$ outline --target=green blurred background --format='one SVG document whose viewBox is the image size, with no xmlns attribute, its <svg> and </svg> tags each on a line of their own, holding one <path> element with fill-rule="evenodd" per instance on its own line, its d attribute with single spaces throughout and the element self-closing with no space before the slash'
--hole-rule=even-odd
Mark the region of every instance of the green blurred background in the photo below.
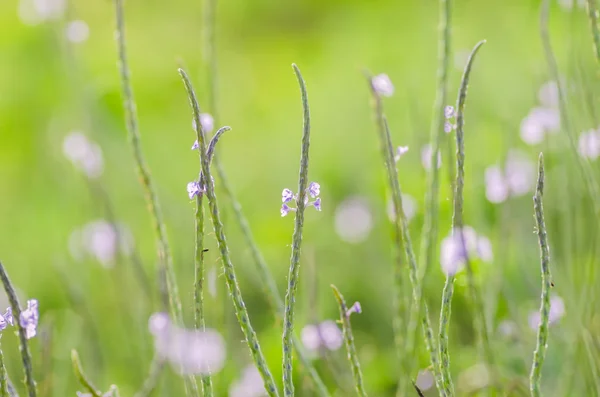
<svg viewBox="0 0 600 397">
<path fill-rule="evenodd" d="M 323 212 L 307 211 L 299 297 L 298 331 L 303 325 L 339 316 L 329 285 L 335 283 L 350 302 L 361 301 L 364 313 L 352 318 L 368 391 L 375 396 L 392 396 L 400 368 L 393 349 L 391 293 L 392 249 L 385 180 L 363 69 L 390 75 L 397 92 L 384 102 L 395 144 L 411 147 L 399 164 L 400 184 L 417 201 L 417 213 L 411 224 L 414 242 L 418 245 L 423 218 L 426 172 L 420 162 L 420 148 L 428 142 L 437 64 L 437 3 L 432 0 L 315 1 L 221 0 L 217 12 L 218 98 L 219 124 L 233 127 L 220 143 L 220 157 L 257 240 L 282 291 L 286 282 L 294 217 L 279 217 L 280 190 L 296 187 L 302 122 L 300 95 L 290 64 L 297 63 L 306 79 L 312 116 L 311 179 L 321 183 Z M 111 1 L 70 1 L 53 17 L 38 21 L 32 11 L 42 0 L 2 0 L 0 10 L 0 256 L 23 298 L 36 297 L 41 305 L 41 334 L 31 342 L 39 391 L 46 396 L 73 395 L 78 388 L 71 370 L 70 349 L 77 348 L 91 377 L 102 390 L 115 382 L 124 396 L 133 395 L 145 377 L 154 352 L 146 321 L 159 307 L 154 236 L 125 133 L 114 37 L 114 7 Z M 519 138 L 519 123 L 538 103 L 538 88 L 551 78 L 539 33 L 539 1 L 459 1 L 453 5 L 449 99 L 454 100 L 467 53 L 480 39 L 487 39 L 472 73 L 466 116 L 466 222 L 493 242 L 494 262 L 475 263 L 503 384 L 518 386 L 507 395 L 521 395 L 525 389 L 536 335 L 528 326 L 528 315 L 539 306 L 540 284 L 538 251 L 530 194 L 495 205 L 486 200 L 484 168 L 504 161 L 509 148 L 521 149 L 533 162 L 543 149 L 548 167 L 546 207 L 556 293 L 565 300 L 566 316 L 552 328 L 543 380 L 545 396 L 600 395 L 600 319 L 597 314 L 596 268 L 597 219 L 564 130 L 531 147 Z M 189 148 L 194 140 L 189 105 L 176 68 L 184 64 L 192 77 L 203 105 L 207 101 L 207 70 L 203 57 L 202 1 L 127 0 L 126 7 L 128 46 L 144 152 L 151 168 L 165 215 L 187 322 L 192 325 L 194 225 L 194 204 L 188 200 L 184 186 L 198 174 L 198 158 Z M 567 84 L 570 119 L 576 134 L 599 125 L 595 117 L 599 84 L 585 8 L 568 9 L 552 0 L 549 28 L 560 71 Z M 281 328 L 269 308 L 251 257 L 226 199 L 221 204 L 232 255 L 246 303 L 276 379 L 280 380 Z M 113 268 L 105 268 L 95 259 L 76 260 L 68 251 L 71 232 L 91 221 L 108 217 L 107 201 L 115 218 L 131 229 L 136 253 L 151 282 L 152 297 L 148 299 L 130 258 L 120 257 Z M 207 267 L 218 274 L 216 297 L 207 295 L 208 325 L 220 330 L 228 341 L 227 367 L 213 378 L 221 396 L 251 361 L 227 296 L 213 236 L 208 235 Z M 463 274 L 457 280 L 451 325 L 452 370 L 459 395 L 468 395 L 477 355 L 471 303 Z M 101 146 L 105 166 L 101 178 L 87 179 L 63 155 L 63 139 L 72 131 L 80 131 Z M 335 232 L 335 208 L 347 198 L 359 196 L 367 203 L 373 228 L 363 241 L 348 244 Z M 349 367 L 342 349 L 314 362 L 330 386 L 339 396 L 352 394 Z M 441 150 L 440 240 L 449 233 L 451 217 L 448 149 Z M 6 330 L 2 342 L 9 374 L 23 391 L 16 338 Z M 436 328 L 444 276 L 436 265 L 427 281 L 426 294 Z M 184 385 L 169 368 L 161 378 L 159 390 L 164 396 L 181 395 Z M 72 20 L 86 21 L 90 36 L 81 42 L 67 41 L 66 28 Z M 517 330 L 507 337 L 497 330 L 499 323 L 509 319 Z M 312 395 L 299 370 L 296 377 L 300 395 Z M 421 370 L 429 365 L 423 348 L 416 360 Z"/>
</svg>

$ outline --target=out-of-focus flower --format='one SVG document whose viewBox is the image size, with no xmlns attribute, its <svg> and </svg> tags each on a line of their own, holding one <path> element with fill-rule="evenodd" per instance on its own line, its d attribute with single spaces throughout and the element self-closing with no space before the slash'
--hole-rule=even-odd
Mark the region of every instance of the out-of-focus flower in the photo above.
<svg viewBox="0 0 600 397">
<path fill-rule="evenodd" d="M 175 371 L 182 375 L 204 375 L 220 371 L 224 365 L 225 355 L 225 344 L 221 335 L 216 331 L 208 328 L 204 331 L 182 328 L 172 323 L 166 313 L 155 313 L 149 319 L 149 329 L 154 337 L 156 353 L 163 359 L 168 360 Z"/>
<path fill-rule="evenodd" d="M 31 25 L 35 25 L 43 22 L 49 20 L 57 19 L 63 16 L 66 6 L 66 0 L 20 0 L 18 12 L 21 20 L 24 24 Z"/>
<path fill-rule="evenodd" d="M 578 141 L 578 152 L 580 156 L 587 158 L 591 160 L 596 160 L 600 155 L 600 131 L 592 129 L 581 134 Z"/>
<path fill-rule="evenodd" d="M 373 221 L 371 211 L 366 200 L 360 197 L 350 197 L 338 205 L 335 211 L 335 218 L 334 223 L 336 232 L 343 241 L 350 243 L 359 243 L 365 241 L 368 237 L 373 227 Z"/>
<path fill-rule="evenodd" d="M 560 129 L 560 114 L 556 108 L 534 107 L 523 120 L 521 123 L 520 134 L 523 141 L 530 145 L 540 144 L 544 139 L 546 133 L 557 133 Z"/>
<path fill-rule="evenodd" d="M 211 114 L 205 113 L 201 113 L 199 116 L 202 129 L 205 134 L 211 133 L 214 129 L 214 120 Z M 197 150 L 199 146 L 198 140 L 196 140 L 191 148 L 193 150 Z M 194 118 L 192 121 L 192 127 L 195 132 L 196 129 L 196 122 Z"/>
<path fill-rule="evenodd" d="M 483 364 L 477 364 L 473 366 L 460 373 L 458 380 L 458 387 L 463 390 L 475 391 L 476 390 L 481 390 L 490 384 L 490 374 L 488 368 Z"/>
<path fill-rule="evenodd" d="M 306 349 L 314 353 L 322 349 L 326 349 L 332 351 L 338 350 L 343 345 L 343 336 L 341 331 L 335 322 L 330 320 L 326 320 L 319 324 L 315 325 L 311 324 L 304 327 L 301 332 L 301 339 L 303 344 Z"/>
<path fill-rule="evenodd" d="M 460 228 L 442 240 L 441 244 L 440 261 L 443 272 L 448 275 L 454 275 L 465 265 L 466 261 L 474 258 L 478 258 L 484 261 L 488 262 L 493 260 L 493 255 L 490 241 L 486 237 L 478 235 L 472 227 L 468 226 L 463 226 L 462 233 Z"/>
<path fill-rule="evenodd" d="M 354 313 L 361 314 L 362 312 L 362 308 L 360 302 L 356 301 L 346 312 L 346 316 L 348 317 L 352 314 Z"/>
<path fill-rule="evenodd" d="M 506 338 L 513 338 L 517 335 L 518 331 L 517 325 L 514 321 L 508 320 L 504 320 L 499 323 L 498 327 L 498 331 L 500 335 Z"/>
<path fill-rule="evenodd" d="M 38 323 L 39 319 L 38 306 L 38 301 L 35 299 L 31 299 L 27 301 L 27 308 L 21 312 L 19 320 L 21 327 L 25 329 L 27 339 L 30 339 L 36 336 Z"/>
<path fill-rule="evenodd" d="M 585 6 L 585 1 L 587 0 L 558 0 L 558 2 L 561 7 L 562 8 L 567 11 L 571 11 L 574 7 L 575 6 L 578 8 L 584 8 Z"/>
<path fill-rule="evenodd" d="M 386 74 L 380 74 L 372 77 L 371 82 L 373 88 L 378 95 L 389 97 L 394 94 L 394 87 L 388 75 Z"/>
<path fill-rule="evenodd" d="M 411 196 L 407 194 L 402 194 L 402 207 L 407 221 L 409 221 L 416 215 L 418 207 L 415 199 Z M 396 218 L 395 213 L 395 209 L 393 199 L 389 198 L 387 205 L 387 211 L 388 217 L 390 221 L 395 222 Z"/>
<path fill-rule="evenodd" d="M 320 185 L 316 182 L 311 182 L 306 190 L 305 203 L 306 206 L 313 206 L 317 211 L 321 211 L 321 199 L 318 197 L 320 193 Z M 289 212 L 293 212 L 297 210 L 297 208 L 291 207 L 287 204 L 293 201 L 297 204 L 298 196 L 293 193 L 290 189 L 285 188 L 282 192 L 282 201 L 283 203 L 280 209 L 280 212 L 282 217 L 286 216 Z M 308 201 L 308 195 L 316 200 L 310 202 Z"/>
<path fill-rule="evenodd" d="M 11 307 L 8 307 L 4 315 L 0 314 L 0 331 L 6 329 L 8 325 L 14 325 L 14 319 L 13 321 L 12 311 Z"/>
<path fill-rule="evenodd" d="M 82 133 L 78 131 L 75 131 L 68 134 L 63 141 L 63 153 L 71 162 L 74 166 L 85 174 L 90 178 L 96 178 L 102 175 L 104 164 L 101 148 L 96 143 L 89 141 L 87 137 Z"/>
<path fill-rule="evenodd" d="M 400 158 L 409 151 L 409 147 L 407 146 L 399 146 L 396 151 L 395 157 L 394 158 L 396 162 L 399 161 Z"/>
<path fill-rule="evenodd" d="M 195 196 L 200 195 L 204 193 L 204 189 L 201 188 L 199 183 L 194 181 L 187 183 L 187 190 L 189 199 L 192 200 Z"/>
<path fill-rule="evenodd" d="M 96 259 L 105 267 L 112 267 L 116 256 L 119 251 L 126 255 L 130 254 L 133 247 L 133 238 L 129 229 L 123 223 L 112 224 L 104 220 L 95 220 L 85 225 L 80 229 L 75 229 L 71 234 L 69 241 L 69 248 L 73 257 L 78 260 L 83 260 L 86 256 L 90 256 Z"/>
<path fill-rule="evenodd" d="M 229 397 L 261 397 L 267 395 L 264 384 L 259 372 L 254 365 L 249 365 L 243 370 L 241 378 L 232 384 L 229 390 Z"/>
<path fill-rule="evenodd" d="M 66 31 L 65 33 L 68 40 L 73 43 L 81 43 L 87 40 L 89 36 L 89 28 L 86 22 L 82 20 L 75 20 L 68 23 L 66 27 Z"/>
<path fill-rule="evenodd" d="M 430 389 L 433 385 L 434 383 L 434 378 L 432 372 L 428 369 L 424 369 L 420 371 L 419 370 L 415 383 L 420 390 L 422 391 L 426 391 Z"/>
<path fill-rule="evenodd" d="M 444 115 L 445 119 L 450 119 L 455 117 L 457 115 L 453 106 L 451 106 L 449 105 L 444 108 Z"/>
<path fill-rule="evenodd" d="M 489 201 L 493 203 L 500 203 L 505 201 L 510 197 L 517 197 L 522 196 L 530 192 L 535 185 L 536 171 L 534 163 L 522 152 L 515 150 L 510 150 L 507 156 L 504 170 L 497 165 L 490 166 L 485 171 L 486 196 Z"/>
<path fill-rule="evenodd" d="M 550 300 L 549 325 L 552 325 L 556 323 L 564 316 L 565 312 L 565 308 L 564 301 L 557 295 L 553 295 Z M 528 317 L 528 321 L 529 327 L 533 330 L 537 330 L 539 326 L 541 321 L 541 317 L 539 311 L 532 311 Z"/>
<path fill-rule="evenodd" d="M 422 148 L 421 153 L 421 161 L 423 166 L 426 170 L 430 170 L 431 169 L 431 165 L 432 149 L 430 144 L 427 144 Z M 441 154 L 438 150 L 437 161 L 437 167 L 440 168 L 442 163 L 442 159 Z"/>
</svg>

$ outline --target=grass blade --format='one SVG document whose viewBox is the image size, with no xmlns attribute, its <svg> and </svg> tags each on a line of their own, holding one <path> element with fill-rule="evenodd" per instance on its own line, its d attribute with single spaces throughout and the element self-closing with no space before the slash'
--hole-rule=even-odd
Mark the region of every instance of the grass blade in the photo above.
<svg viewBox="0 0 600 397">
<path fill-rule="evenodd" d="M 597 60 L 600 64 L 600 31 L 598 25 L 598 12 L 596 0 L 586 0 L 587 8 L 591 31 L 594 47 L 594 53 Z"/>
<path fill-rule="evenodd" d="M 457 124 L 456 129 L 456 177 L 454 199 L 454 208 L 452 228 L 453 236 L 459 235 L 462 251 L 466 254 L 467 248 L 462 229 L 464 225 L 463 220 L 464 182 L 464 164 L 465 160 L 464 139 L 464 111 L 470 73 L 474 59 L 479 49 L 486 41 L 480 41 L 474 48 L 470 55 L 463 74 L 456 105 L 457 114 L 456 119 Z M 451 313 L 451 304 L 455 274 L 454 272 L 448 272 L 443 291 L 440 315 L 439 336 L 439 348 L 442 380 L 445 392 L 447 396 L 454 396 L 454 388 L 451 377 L 449 351 L 449 325 Z"/>
<path fill-rule="evenodd" d="M 74 348 L 71 352 L 71 358 L 75 375 L 78 380 L 83 387 L 94 397 L 102 397 L 103 393 L 93 385 L 86 375 L 82 367 L 77 351 Z"/>
<path fill-rule="evenodd" d="M 340 314 L 340 319 L 343 329 L 343 334 L 348 356 L 348 360 L 350 361 L 351 367 L 357 393 L 361 397 L 366 397 L 367 395 L 363 383 L 362 373 L 355 345 L 347 306 L 343 296 L 339 291 L 335 285 L 331 285 L 334 294 L 339 306 Z"/>
<path fill-rule="evenodd" d="M 306 205 L 308 178 L 309 152 L 310 142 L 310 114 L 306 86 L 300 71 L 294 63 L 292 66 L 296 75 L 301 91 L 303 111 L 303 129 L 298 189 L 297 209 L 295 219 L 295 224 L 292 242 L 292 252 L 288 277 L 288 286 L 285 298 L 285 306 L 283 330 L 283 374 L 284 394 L 286 397 L 294 395 L 294 388 L 292 376 L 292 337 L 294 329 L 295 311 L 295 298 L 298 284 L 302 236 L 304 220 L 304 212 Z"/>
<path fill-rule="evenodd" d="M 134 397 L 146 397 L 150 395 L 155 389 L 158 383 L 160 377 L 165 367 L 165 363 L 163 359 L 159 356 L 155 356 L 150 366 L 149 374 L 143 383 L 139 391 L 135 393 Z"/>
<path fill-rule="evenodd" d="M 2 263 L 0 261 L 0 278 L 1 280 L 9 301 L 18 331 L 20 345 L 20 349 L 25 375 L 25 381 L 29 397 L 36 397 L 37 394 L 35 381 L 33 375 L 32 362 L 25 330 L 21 325 L 20 319 L 21 317 L 21 311 L 19 301 L 17 295 L 5 269 Z"/>
<path fill-rule="evenodd" d="M 542 291 L 541 295 L 540 316 L 540 323 L 538 327 L 536 348 L 534 352 L 530 378 L 530 391 L 532 397 L 540 397 L 541 372 L 547 349 L 549 321 L 550 303 L 551 275 L 549 265 L 550 260 L 549 255 L 549 249 L 543 211 L 543 205 L 542 201 L 544 185 L 544 167 L 543 156 L 540 152 L 539 160 L 538 179 L 535 194 L 533 198 L 537 233 L 540 248 L 541 262 Z"/>
<path fill-rule="evenodd" d="M 196 123 L 196 129 L 198 142 L 202 159 L 202 172 L 204 176 L 206 194 L 214 230 L 225 272 L 225 278 L 228 289 L 233 301 L 236 316 L 251 352 L 255 364 L 263 380 L 266 392 L 272 397 L 279 396 L 274 381 L 260 347 L 256 333 L 252 327 L 244 301 L 238 284 L 234 266 L 231 261 L 223 225 L 220 218 L 213 179 L 210 172 L 210 167 L 206 150 L 207 145 L 200 121 L 200 111 L 195 92 L 187 74 L 183 69 L 178 69 L 183 80 L 193 112 Z"/>
</svg>

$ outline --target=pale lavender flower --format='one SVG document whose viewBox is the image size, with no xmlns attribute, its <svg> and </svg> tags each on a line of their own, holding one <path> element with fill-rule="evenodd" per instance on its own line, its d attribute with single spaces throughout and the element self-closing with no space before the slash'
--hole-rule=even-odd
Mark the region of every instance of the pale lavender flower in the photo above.
<svg viewBox="0 0 600 397">
<path fill-rule="evenodd" d="M 317 211 L 321 211 L 321 199 L 318 197 L 320 193 L 320 185 L 316 182 L 311 182 L 306 190 L 306 193 L 304 202 L 305 206 L 314 206 Z M 296 211 L 297 209 L 286 204 L 294 201 L 297 206 L 297 202 L 298 196 L 293 193 L 290 189 L 285 188 L 282 192 L 282 200 L 283 204 L 280 211 L 282 217 L 286 216 L 290 211 Z M 317 199 L 314 201 L 309 203 L 309 196 Z"/>
<path fill-rule="evenodd" d="M 301 340 L 306 349 L 312 352 L 315 352 L 323 348 L 332 351 L 338 350 L 343 345 L 343 336 L 341 331 L 335 322 L 330 320 L 327 320 L 317 325 L 308 325 L 303 328 L 301 332 Z"/>
<path fill-rule="evenodd" d="M 431 168 L 431 155 L 432 149 L 430 144 L 426 144 L 422 149 L 421 152 L 421 161 L 423 166 L 426 170 L 430 170 Z M 442 159 L 441 154 L 438 150 L 437 163 L 437 167 L 440 168 L 442 163 Z"/>
<path fill-rule="evenodd" d="M 354 313 L 361 314 L 362 312 L 362 308 L 360 302 L 356 301 L 346 312 L 346 316 L 348 317 L 352 314 Z"/>
<path fill-rule="evenodd" d="M 543 142 L 546 133 L 557 133 L 560 129 L 560 115 L 557 109 L 544 107 L 534 107 L 529 113 L 521 122 L 520 135 L 524 142 L 530 145 L 534 145 Z"/>
<path fill-rule="evenodd" d="M 286 203 L 294 199 L 294 195 L 292 191 L 289 189 L 285 188 L 282 192 L 282 202 L 285 203 Z"/>
<path fill-rule="evenodd" d="M 408 221 L 412 220 L 417 213 L 418 207 L 416 200 L 411 196 L 407 194 L 402 194 L 402 208 L 405 216 Z M 396 219 L 394 203 L 392 199 L 389 199 L 387 203 L 387 213 L 388 217 L 391 222 L 395 222 Z"/>
<path fill-rule="evenodd" d="M 545 131 L 543 126 L 535 118 L 528 114 L 522 121 L 520 125 L 520 137 L 526 144 L 531 145 L 535 145 L 539 144 L 543 142 L 545 137 Z"/>
<path fill-rule="evenodd" d="M 371 82 L 373 88 L 378 95 L 389 97 L 393 95 L 394 91 L 394 87 L 388 75 L 386 74 L 380 74 L 372 77 Z"/>
<path fill-rule="evenodd" d="M 445 133 L 449 133 L 453 131 L 455 129 L 455 125 L 454 125 L 450 122 L 449 121 L 445 121 L 444 126 L 444 131 Z"/>
<path fill-rule="evenodd" d="M 190 201 L 191 200 L 197 195 L 201 194 L 203 192 L 198 182 L 192 181 L 187 184 L 187 190 Z"/>
<path fill-rule="evenodd" d="M 532 191 L 536 180 L 536 165 L 530 160 L 526 154 L 520 151 L 512 149 L 508 153 L 505 168 L 505 176 L 512 196 L 522 196 Z"/>
<path fill-rule="evenodd" d="M 261 376 L 259 372 L 254 365 L 249 365 L 243 370 L 241 378 L 232 384 L 229 390 L 229 397 L 262 397 L 267 395 Z"/>
<path fill-rule="evenodd" d="M 456 116 L 455 110 L 453 106 L 452 106 L 449 105 L 444 108 L 444 115 L 446 119 L 450 119 Z"/>
<path fill-rule="evenodd" d="M 85 21 L 81 20 L 75 20 L 68 23 L 66 29 L 65 33 L 68 40 L 73 43 L 81 43 L 87 40 L 89 36 L 89 27 Z"/>
<path fill-rule="evenodd" d="M 95 220 L 72 232 L 69 238 L 69 250 L 74 259 L 80 261 L 89 256 L 100 262 L 104 267 L 109 268 L 114 266 L 114 261 L 116 256 L 119 251 L 126 255 L 130 254 L 133 248 L 133 238 L 129 229 L 123 224 L 118 223 L 114 224 L 104 220 Z"/>
<path fill-rule="evenodd" d="M 538 92 L 538 100 L 544 107 L 557 109 L 559 106 L 559 90 L 557 82 L 553 80 L 543 83 Z"/>
<path fill-rule="evenodd" d="M 155 313 L 150 317 L 149 326 L 150 331 L 154 337 L 156 354 L 164 360 L 169 361 L 173 369 L 181 375 L 204 375 L 217 372 L 223 367 L 225 358 L 225 344 L 221 335 L 216 331 L 208 328 L 203 331 L 182 328 L 172 323 L 166 313 Z"/>
<path fill-rule="evenodd" d="M 557 295 L 553 295 L 550 300 L 549 322 L 550 326 L 556 323 L 564 316 L 565 312 L 565 308 L 564 301 Z M 531 312 L 528 318 L 528 322 L 529 326 L 532 330 L 537 330 L 539 326 L 541 319 L 540 313 L 536 310 Z"/>
<path fill-rule="evenodd" d="M 415 381 L 415 383 L 420 390 L 422 391 L 426 391 L 430 389 L 431 389 L 434 384 L 434 378 L 432 372 L 428 369 L 424 369 L 420 371 L 419 372 Z"/>
<path fill-rule="evenodd" d="M 368 237 L 373 227 L 373 220 L 371 211 L 367 202 L 364 198 L 355 196 L 348 198 L 338 205 L 335 211 L 335 215 L 334 222 L 335 230 L 341 240 L 353 244 L 365 241 Z"/>
<path fill-rule="evenodd" d="M 38 301 L 35 299 L 31 299 L 27 301 L 27 308 L 21 312 L 19 321 L 22 328 L 24 328 L 26 333 L 26 338 L 30 339 L 36 336 L 37 331 L 37 327 L 39 319 L 38 306 Z"/>
<path fill-rule="evenodd" d="M 506 201 L 508 198 L 510 193 L 508 184 L 507 183 L 502 170 L 499 166 L 495 165 L 487 168 L 485 172 L 486 198 L 493 203 L 500 203 Z"/>
<path fill-rule="evenodd" d="M 581 134 L 578 141 L 578 152 L 581 157 L 587 158 L 593 161 L 597 159 L 600 155 L 600 132 L 592 129 Z"/>
<path fill-rule="evenodd" d="M 315 182 L 311 182 L 308 188 L 308 192 L 312 198 L 315 198 L 319 196 L 320 192 L 320 186 L 319 184 Z"/>
<path fill-rule="evenodd" d="M 31 25 L 35 25 L 48 20 L 58 19 L 63 16 L 66 6 L 66 0 L 20 0 L 19 5 L 19 17 L 24 24 Z"/>
<path fill-rule="evenodd" d="M 462 229 L 462 237 L 460 228 L 453 233 L 442 240 L 440 252 L 440 264 L 444 273 L 450 275 L 454 275 L 463 268 L 467 259 L 477 258 L 485 262 L 491 262 L 493 259 L 493 255 L 491 243 L 486 237 L 478 235 L 472 227 L 465 225 Z"/>
<path fill-rule="evenodd" d="M 200 121 L 203 132 L 207 134 L 211 133 L 214 129 L 214 120 L 211 114 L 205 113 L 200 113 Z M 190 150 L 198 150 L 199 146 L 198 140 L 196 140 Z M 196 122 L 194 118 L 192 121 L 192 127 L 195 132 L 196 129 Z"/>
<path fill-rule="evenodd" d="M 9 325 L 13 326 L 14 324 L 14 320 L 12 312 L 12 308 L 10 306 L 8 307 L 7 307 L 6 311 L 3 317 L 4 317 L 5 321 L 7 321 Z"/>
<path fill-rule="evenodd" d="M 399 146 L 396 151 L 395 157 L 394 158 L 396 162 L 399 161 L 400 158 L 409 151 L 409 147 L 407 146 Z"/>
<path fill-rule="evenodd" d="M 68 134 L 63 141 L 63 153 L 71 162 L 74 166 L 85 174 L 90 178 L 96 178 L 102 175 L 104 165 L 102 151 L 100 147 L 96 143 L 89 141 L 87 137 L 82 133 L 77 131 Z"/>
</svg>

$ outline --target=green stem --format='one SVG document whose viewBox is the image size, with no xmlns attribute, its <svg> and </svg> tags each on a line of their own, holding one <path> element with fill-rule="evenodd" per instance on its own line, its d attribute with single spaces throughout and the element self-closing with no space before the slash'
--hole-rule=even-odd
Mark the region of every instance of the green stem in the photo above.
<svg viewBox="0 0 600 397">
<path fill-rule="evenodd" d="M 302 235 L 304 220 L 304 212 L 306 205 L 305 200 L 307 193 L 310 137 L 310 114 L 306 86 L 300 71 L 294 63 L 292 66 L 296 75 L 300 88 L 301 92 L 303 111 L 303 129 L 300 166 L 298 188 L 297 209 L 295 219 L 295 224 L 292 242 L 292 253 L 290 263 L 288 278 L 288 286 L 285 298 L 285 308 L 283 330 L 283 373 L 284 395 L 289 397 L 294 395 L 294 388 L 292 376 L 292 337 L 294 328 L 295 314 L 295 302 L 299 276 Z"/>
<path fill-rule="evenodd" d="M 25 330 L 21 325 L 19 320 L 21 316 L 21 311 L 19 301 L 17 295 L 5 269 L 0 261 L 0 277 L 9 301 L 18 331 L 22 361 L 25 374 L 25 384 L 26 382 L 29 397 L 35 397 L 37 393 L 35 381 L 33 375 L 32 362 Z"/>
<path fill-rule="evenodd" d="M 8 388 L 8 376 L 6 370 L 6 368 L 4 362 L 4 358 L 2 350 L 0 348 L 0 396 L 3 397 L 9 397 Z"/>
<path fill-rule="evenodd" d="M 200 111 L 195 92 L 187 74 L 183 69 L 178 69 L 183 80 L 193 112 L 196 123 L 197 138 L 202 159 L 202 173 L 204 177 L 207 198 L 214 230 L 225 272 L 226 283 L 233 301 L 236 316 L 251 352 L 255 364 L 263 380 L 266 391 L 272 397 L 279 395 L 274 381 L 260 347 L 256 333 L 252 327 L 248 314 L 237 280 L 234 267 L 231 261 L 223 225 L 221 221 L 216 197 L 213 178 L 211 177 L 209 161 L 206 150 L 207 145 L 200 121 Z"/>
<path fill-rule="evenodd" d="M 84 388 L 94 397 L 102 397 L 103 393 L 93 385 L 86 375 L 82 367 L 77 351 L 74 349 L 72 349 L 71 354 L 71 358 L 75 375 L 77 379 Z"/>
<path fill-rule="evenodd" d="M 486 41 L 480 41 L 473 49 L 464 70 L 456 104 L 456 171 L 457 169 L 456 177 L 454 197 L 452 231 L 454 238 L 458 237 L 461 245 L 460 250 L 465 253 L 465 261 L 468 262 L 467 254 L 467 249 L 463 231 L 464 224 L 463 219 L 464 185 L 464 177 L 465 173 L 464 168 L 465 157 L 464 142 L 464 112 L 469 80 L 472 64 L 479 49 Z M 440 315 L 439 336 L 439 347 L 442 381 L 446 395 L 450 397 L 454 395 L 454 386 L 451 378 L 449 348 L 449 325 L 451 314 L 451 304 L 453 293 L 453 288 L 455 277 L 455 272 L 448 272 L 443 291 Z M 478 329 L 480 333 L 485 333 L 485 330 Z M 473 278 L 472 272 L 470 272 L 469 277 Z"/>
<path fill-rule="evenodd" d="M 549 265 L 549 249 L 545 224 L 544 220 L 543 205 L 542 201 L 544 185 L 544 169 L 543 156 L 540 152 L 539 160 L 538 177 L 536 191 L 533 199 L 537 233 L 540 248 L 541 262 L 542 291 L 541 295 L 540 316 L 540 323 L 538 328 L 536 348 L 533 357 L 530 379 L 530 391 L 532 397 L 541 397 L 540 387 L 541 379 L 541 372 L 547 349 L 550 306 L 551 275 Z"/>
<path fill-rule="evenodd" d="M 146 397 L 150 395 L 154 390 L 158 384 L 159 378 L 165 366 L 165 363 L 163 359 L 157 355 L 156 355 L 151 363 L 149 373 L 147 377 L 143 383 L 141 389 L 135 393 L 134 397 Z"/>
<path fill-rule="evenodd" d="M 333 290 L 334 295 L 338 303 L 340 312 L 340 319 L 343 329 L 343 335 L 351 367 L 357 393 L 361 397 L 366 397 L 367 395 L 363 383 L 362 373 L 354 341 L 350 320 L 350 316 L 348 313 L 348 308 L 343 296 L 339 291 L 336 286 L 332 284 L 331 287 Z"/>
<path fill-rule="evenodd" d="M 594 53 L 598 62 L 600 63 L 600 31 L 598 25 L 598 12 L 596 0 L 587 0 L 587 8 L 588 14 L 594 47 Z"/>
</svg>

